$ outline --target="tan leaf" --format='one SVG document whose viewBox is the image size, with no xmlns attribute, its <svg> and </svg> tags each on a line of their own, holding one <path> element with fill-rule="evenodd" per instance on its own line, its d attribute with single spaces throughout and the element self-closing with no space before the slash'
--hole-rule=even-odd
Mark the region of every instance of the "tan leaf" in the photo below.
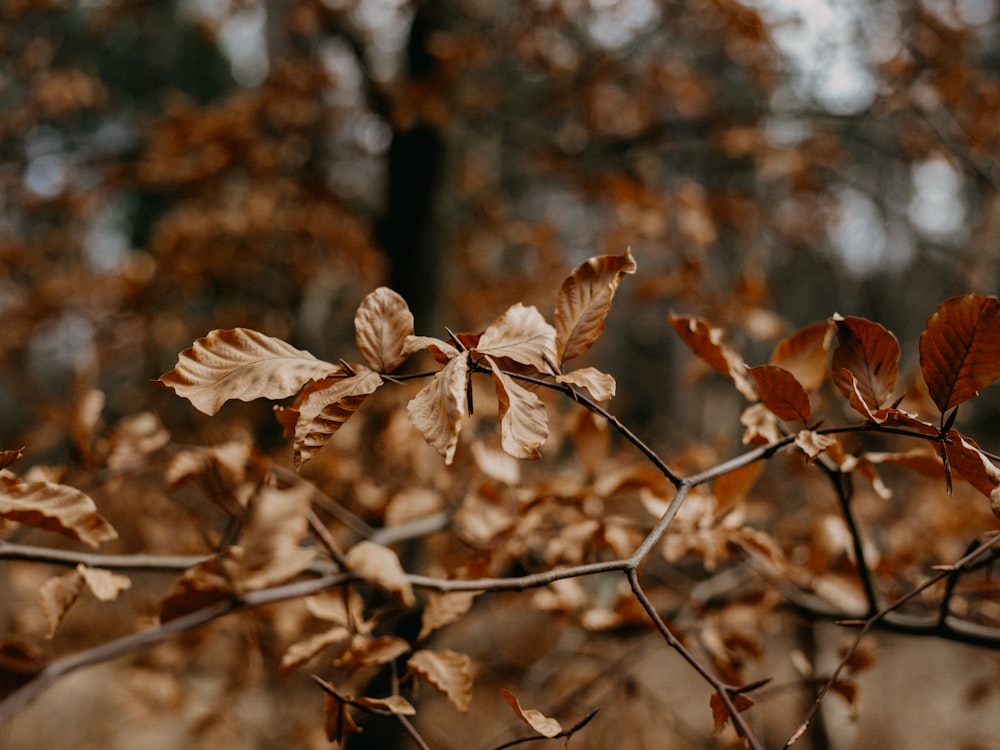
<svg viewBox="0 0 1000 750">
<path fill-rule="evenodd" d="M 416 652 L 408 659 L 407 666 L 433 686 L 443 693 L 460 712 L 464 713 L 468 711 L 472 693 L 472 663 L 469 656 L 449 650 L 430 650 L 424 649 Z"/>
<path fill-rule="evenodd" d="M 468 382 L 468 354 L 462 354 L 451 359 L 448 363 L 408 404 L 407 410 L 411 423 L 421 432 L 428 444 L 435 448 L 445 459 L 446 464 L 452 464 L 463 422 L 468 416 L 466 393 Z"/>
<path fill-rule="evenodd" d="M 23 448 L 21 449 L 0 451 L 0 469 L 3 469 L 17 461 L 23 458 Z"/>
<path fill-rule="evenodd" d="M 592 367 L 585 367 L 565 374 L 557 375 L 556 382 L 574 385 L 586 389 L 596 401 L 601 402 L 609 401 L 616 393 L 616 381 L 612 376 Z"/>
<path fill-rule="evenodd" d="M 357 668 L 363 666 L 386 664 L 409 652 L 411 648 L 409 643 L 404 639 L 393 636 L 382 636 L 375 638 L 356 638 L 349 653 L 338 659 L 335 663 Z"/>
<path fill-rule="evenodd" d="M 354 700 L 351 696 L 343 695 L 333 685 L 314 674 L 312 678 L 326 692 L 326 698 L 324 706 L 324 727 L 329 741 L 342 744 L 347 735 L 361 732 L 362 728 L 356 724 L 349 709 L 350 703 Z"/>
<path fill-rule="evenodd" d="M 827 320 L 810 325 L 781 340 L 776 346 L 769 363 L 783 368 L 791 373 L 807 392 L 813 392 L 821 386 L 828 372 L 827 359 L 834 329 L 832 321 Z"/>
<path fill-rule="evenodd" d="M 295 427 L 294 458 L 296 466 L 300 467 L 313 457 L 336 433 L 361 406 L 367 398 L 383 384 L 382 378 L 370 369 L 347 378 L 326 380 L 327 386 L 311 391 L 299 406 L 299 416 Z"/>
<path fill-rule="evenodd" d="M 198 482 L 210 499 L 228 510 L 244 509 L 259 485 L 259 476 L 249 471 L 253 454 L 252 443 L 247 439 L 230 441 L 214 446 L 201 446 L 183 450 L 174 455 L 164 472 L 167 489 L 173 490 L 190 480 Z"/>
<path fill-rule="evenodd" d="M 731 717 L 723 699 L 717 691 L 710 696 L 710 707 L 712 712 L 714 725 L 713 735 L 719 734 Z M 754 700 L 743 694 L 731 695 L 731 701 L 737 712 L 741 712 L 745 711 L 754 705 Z"/>
<path fill-rule="evenodd" d="M 319 360 L 310 353 L 296 349 L 284 341 L 249 329 L 238 328 L 230 330 L 214 330 L 205 337 L 197 340 L 192 347 L 181 352 L 176 366 L 152 383 L 174 390 L 178 395 L 188 399 L 196 408 L 207 414 L 215 414 L 226 401 L 234 399 L 249 401 L 259 398 L 280 399 L 293 395 L 311 380 L 323 378 L 342 372 L 341 366 Z"/>
<path fill-rule="evenodd" d="M 111 450 L 106 462 L 109 468 L 123 468 L 139 462 L 146 457 L 151 455 L 169 443 L 171 436 L 158 417 L 151 412 L 143 412 L 123 418 L 116 426 L 110 436 Z"/>
<path fill-rule="evenodd" d="M 500 688 L 501 695 L 517 716 L 539 734 L 548 738 L 552 738 L 562 733 L 563 729 L 558 721 L 544 715 L 535 709 L 522 709 L 517 697 L 507 689 Z"/>
<path fill-rule="evenodd" d="M 482 473 L 494 481 L 511 486 L 515 486 L 520 482 L 521 472 L 521 464 L 517 459 L 502 450 L 487 445 L 482 441 L 476 441 L 471 444 L 471 452 L 477 466 Z"/>
<path fill-rule="evenodd" d="M 895 336 L 881 325 L 863 318 L 834 316 L 838 345 L 834 352 L 831 364 L 834 383 L 850 401 L 852 392 L 857 393 L 869 410 L 877 410 L 891 401 L 897 378 L 900 348 Z M 845 371 L 853 376 L 853 380 L 846 375 Z"/>
<path fill-rule="evenodd" d="M 713 481 L 711 487 L 712 493 L 717 499 L 720 507 L 724 508 L 740 500 L 744 499 L 755 484 L 764 468 L 764 462 L 755 462 L 725 474 Z"/>
<path fill-rule="evenodd" d="M 322 592 L 306 598 L 306 606 L 308 610 L 314 617 L 348 627 L 357 632 L 366 635 L 370 633 L 375 624 L 364 618 L 364 602 L 360 594 L 353 588 L 348 588 Z"/>
<path fill-rule="evenodd" d="M 352 700 L 352 704 L 361 707 L 382 710 L 386 710 L 395 715 L 416 715 L 416 709 L 404 698 L 398 695 L 394 695 L 381 699 L 377 699 L 365 697 L 359 697 Z"/>
<path fill-rule="evenodd" d="M 555 330 L 544 318 L 535 307 L 517 303 L 490 324 L 484 332 L 474 348 L 479 353 L 498 358 L 508 358 L 520 363 L 534 367 L 539 372 L 552 373 L 556 362 L 555 338 L 556 334 Z"/>
<path fill-rule="evenodd" d="M 560 365 L 588 351 L 603 332 L 612 301 L 623 275 L 636 273 L 636 264 L 629 249 L 623 256 L 599 256 L 591 258 L 582 264 L 563 282 L 558 293 L 553 317 L 556 334 L 556 360 Z"/>
<path fill-rule="evenodd" d="M 674 329 L 689 348 L 702 360 L 732 381 L 740 393 L 749 400 L 756 401 L 758 396 L 755 386 L 747 375 L 747 369 L 742 357 L 723 342 L 723 330 L 711 326 L 703 319 L 692 316 L 681 316 L 670 314 L 670 322 Z"/>
<path fill-rule="evenodd" d="M 97 599 L 104 601 L 114 601 L 121 592 L 131 588 L 131 579 L 124 575 L 107 570 L 78 565 L 76 570 L 80 573 L 87 586 Z"/>
<path fill-rule="evenodd" d="M 501 425 L 501 443 L 503 448 L 509 455 L 523 459 L 536 459 L 540 457 L 538 447 L 545 442 L 548 435 L 546 408 L 538 396 L 518 384 L 508 375 L 501 370 L 494 360 L 487 356 L 486 359 L 492 370 L 492 375 L 498 400 Z"/>
<path fill-rule="evenodd" d="M 396 553 L 387 547 L 367 541 L 361 541 L 350 549 L 346 555 L 346 560 L 352 572 L 365 580 L 383 587 L 394 594 L 407 607 L 415 606 L 416 600 L 410 583 Z"/>
<path fill-rule="evenodd" d="M 39 590 L 39 603 L 47 623 L 46 638 L 52 638 L 59 624 L 81 593 L 84 583 L 83 577 L 78 570 L 74 569 L 63 575 L 51 577 L 44 582 Z"/>
<path fill-rule="evenodd" d="M 1000 302 L 997 298 L 973 294 L 967 294 L 946 300 L 927 321 L 919 342 L 920 367 L 931 397 L 943 413 L 973 396 L 1000 377 Z"/>
<path fill-rule="evenodd" d="M 834 436 L 821 434 L 810 430 L 801 430 L 796 434 L 795 443 L 810 459 L 814 459 L 826 450 L 836 444 L 837 440 Z"/>
<path fill-rule="evenodd" d="M 338 626 L 312 635 L 291 645 L 283 654 L 279 668 L 281 674 L 286 674 L 310 660 L 328 646 L 337 643 L 342 643 L 350 639 L 350 632 L 346 627 Z"/>
<path fill-rule="evenodd" d="M 242 530 L 239 548 L 232 548 L 233 576 L 240 589 L 245 591 L 262 588 L 288 580 L 304 570 L 315 558 L 315 549 L 300 546 L 308 533 L 307 511 L 310 507 L 313 491 L 308 485 L 300 484 L 287 489 L 281 489 L 265 486 L 250 500 L 248 519 Z"/>
<path fill-rule="evenodd" d="M 431 591 L 428 595 L 427 604 L 422 614 L 421 629 L 417 640 L 423 640 L 433 631 L 459 620 L 470 610 L 478 592 L 469 592 L 465 591 L 440 593 Z"/>
<path fill-rule="evenodd" d="M 459 350 L 452 344 L 434 337 L 422 336 L 407 336 L 404 344 L 403 353 L 408 357 L 419 351 L 426 350 L 430 351 L 435 360 L 442 364 L 446 364 L 451 359 L 459 354 Z"/>
<path fill-rule="evenodd" d="M 62 534 L 95 547 L 118 536 L 112 526 L 96 512 L 96 506 L 93 500 L 81 491 L 69 486 L 45 481 L 37 482 L 27 482 L 20 479 L 8 470 L 0 468 L 0 518 L 5 518 L 26 525 Z"/>
<path fill-rule="evenodd" d="M 368 365 L 378 373 L 391 373 L 407 359 L 407 338 L 414 335 L 414 319 L 404 298 L 396 292 L 386 287 L 379 287 L 362 300 L 355 317 L 355 329 L 358 350 Z"/>
<path fill-rule="evenodd" d="M 203 608 L 231 598 L 233 593 L 229 577 L 224 570 L 221 560 L 217 556 L 208 559 L 189 569 L 179 578 L 160 604 L 160 622 L 164 623 Z"/>
<path fill-rule="evenodd" d="M 811 417 L 811 408 L 808 395 L 804 387 L 798 382 L 793 374 L 781 367 L 773 365 L 766 365 L 747 369 L 755 382 L 762 402 L 779 418 L 786 421 L 797 421 L 805 425 Z"/>
</svg>

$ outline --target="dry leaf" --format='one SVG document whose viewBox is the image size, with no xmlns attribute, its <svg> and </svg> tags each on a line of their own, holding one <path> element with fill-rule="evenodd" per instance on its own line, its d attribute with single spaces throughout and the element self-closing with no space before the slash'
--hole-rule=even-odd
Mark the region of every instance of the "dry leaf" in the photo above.
<svg viewBox="0 0 1000 750">
<path fill-rule="evenodd" d="M 544 715 L 535 709 L 522 709 L 517 697 L 507 689 L 500 688 L 501 695 L 517 716 L 539 734 L 545 737 L 552 738 L 562 733 L 563 729 L 558 721 Z"/>
<path fill-rule="evenodd" d="M 792 373 L 779 366 L 767 365 L 748 369 L 748 371 L 756 383 L 760 398 L 768 409 L 781 419 L 788 421 L 797 421 L 805 425 L 811 417 L 811 409 L 808 394 Z"/>
<path fill-rule="evenodd" d="M 343 643 L 350 639 L 350 632 L 346 627 L 338 626 L 293 643 L 287 650 L 282 657 L 279 668 L 280 674 L 287 674 L 294 669 L 310 660 L 328 646 L 337 643 Z"/>
<path fill-rule="evenodd" d="M 556 334 L 556 360 L 560 365 L 586 352 L 599 338 L 605 327 L 605 321 L 623 274 L 634 274 L 637 266 L 629 250 L 622 256 L 598 256 L 585 261 L 563 282 L 558 293 L 553 317 Z"/>
<path fill-rule="evenodd" d="M 534 367 L 538 372 L 551 373 L 556 361 L 555 339 L 556 331 L 543 317 L 535 307 L 517 303 L 489 325 L 474 348 L 481 354 L 499 358 L 508 358 L 517 362 Z"/>
<path fill-rule="evenodd" d="M 472 693 L 472 663 L 469 656 L 449 650 L 425 650 L 416 651 L 407 661 L 407 666 L 444 694 L 448 699 L 460 712 L 464 713 L 468 711 Z"/>
<path fill-rule="evenodd" d="M 716 692 L 711 695 L 710 700 L 710 705 L 713 717 L 714 727 L 713 734 L 719 734 L 731 717 L 723 699 L 720 694 Z M 754 701 L 743 693 L 731 695 L 730 699 L 737 712 L 741 712 L 745 711 L 754 705 Z"/>
<path fill-rule="evenodd" d="M 124 575 L 107 570 L 78 565 L 76 570 L 80 573 L 87 586 L 99 601 L 114 601 L 121 592 L 131 588 L 131 579 Z"/>
<path fill-rule="evenodd" d="M 17 461 L 23 458 L 23 448 L 21 449 L 0 451 L 0 469 L 3 469 Z"/>
<path fill-rule="evenodd" d="M 252 495 L 256 492 L 260 482 L 260 475 L 250 471 L 253 448 L 249 440 L 234 440 L 215 446 L 190 448 L 179 452 L 172 458 L 165 471 L 165 481 L 168 489 L 173 490 L 188 481 L 197 481 L 211 500 L 230 512 L 246 508 Z"/>
<path fill-rule="evenodd" d="M 545 442 L 548 435 L 548 428 L 546 410 L 538 396 L 519 385 L 508 375 L 502 371 L 493 359 L 485 357 L 491 368 L 499 406 L 499 414 L 501 422 L 501 443 L 504 450 L 513 457 L 523 459 L 536 459 L 540 457 L 538 447 Z"/>
<path fill-rule="evenodd" d="M 468 416 L 466 393 L 468 382 L 468 354 L 462 354 L 451 359 L 445 367 L 408 403 L 407 410 L 411 423 L 421 432 L 428 444 L 435 448 L 445 459 L 446 464 L 452 464 L 463 422 Z"/>
<path fill-rule="evenodd" d="M 160 604 L 160 622 L 164 623 L 176 618 L 231 598 L 233 593 L 229 578 L 224 570 L 220 558 L 216 556 L 208 559 L 189 569 L 179 578 Z"/>
<path fill-rule="evenodd" d="M 5 518 L 26 525 L 58 533 L 94 547 L 118 537 L 112 526 L 96 512 L 96 505 L 92 499 L 81 491 L 69 486 L 50 482 L 27 482 L 20 479 L 8 470 L 0 468 L 0 518 Z"/>
<path fill-rule="evenodd" d="M 443 593 L 431 591 L 427 594 L 428 599 L 427 604 L 422 614 L 421 627 L 417 640 L 423 640 L 433 631 L 459 620 L 470 610 L 478 592 L 468 592 L 464 591 Z"/>
<path fill-rule="evenodd" d="M 410 583 L 396 553 L 387 547 L 367 541 L 361 541 L 350 549 L 346 555 L 347 564 L 353 573 L 365 580 L 383 587 L 396 595 L 397 599 L 407 607 L 415 607 L 416 600 Z"/>
<path fill-rule="evenodd" d="M 60 576 L 55 576 L 46 580 L 39 589 L 39 603 L 47 623 L 46 638 L 52 638 L 58 626 L 83 589 L 84 583 L 83 577 L 79 571 L 75 569 Z"/>
<path fill-rule="evenodd" d="M 946 300 L 927 321 L 919 342 L 920 367 L 931 397 L 943 413 L 974 396 L 1000 376 L 1000 302 L 997 298 L 973 294 L 967 294 Z"/>
<path fill-rule="evenodd" d="M 231 555 L 225 559 L 234 563 L 230 568 L 234 580 L 241 590 L 259 589 L 288 580 L 304 570 L 315 558 L 315 549 L 299 546 L 308 534 L 307 513 L 310 507 L 313 489 L 301 483 L 286 490 L 265 486 L 251 499 L 248 519 L 242 530 L 239 548 L 230 548 Z"/>
<path fill-rule="evenodd" d="M 334 663 L 338 666 L 354 669 L 372 665 L 386 664 L 409 652 L 411 648 L 408 642 L 401 638 L 390 636 L 385 636 L 373 638 L 357 635 L 352 638 L 350 648 L 339 656 Z"/>
<path fill-rule="evenodd" d="M 298 406 L 299 414 L 295 429 L 294 458 L 296 466 L 300 467 L 313 457 L 336 433 L 361 406 L 367 398 L 383 384 L 382 378 L 370 369 L 350 377 L 341 379 L 328 379 L 324 381 L 325 387 L 313 389 Z"/>
<path fill-rule="evenodd" d="M 831 365 L 834 383 L 847 399 L 852 400 L 852 393 L 856 394 L 871 412 L 877 410 L 891 401 L 897 378 L 900 348 L 895 336 L 882 326 L 862 318 L 834 316 L 838 345 L 834 352 Z"/>
<path fill-rule="evenodd" d="M 749 400 L 756 401 L 759 396 L 752 381 L 747 377 L 745 364 L 741 356 L 723 342 L 723 330 L 711 326 L 703 319 L 691 316 L 681 316 L 670 314 L 671 324 L 680 337 L 698 357 L 732 381 L 741 394 Z"/>
<path fill-rule="evenodd" d="M 398 695 L 394 695 L 381 699 L 377 699 L 365 697 L 360 697 L 352 699 L 352 704 L 361 707 L 388 711 L 393 714 L 398 715 L 416 715 L 416 709 L 404 698 Z"/>
<path fill-rule="evenodd" d="M 948 440 L 944 445 L 950 467 L 980 492 L 991 499 L 1000 486 L 1000 470 L 973 440 L 951 429 L 947 434 Z"/>
<path fill-rule="evenodd" d="M 613 398 L 616 392 L 616 381 L 612 376 L 592 367 L 587 367 L 556 376 L 556 382 L 574 385 L 586 389 L 597 402 L 605 402 Z"/>
<path fill-rule="evenodd" d="M 837 443 L 836 437 L 829 435 L 825 435 L 809 430 L 801 430 L 796 435 L 795 440 L 795 444 L 812 460 Z"/>
<path fill-rule="evenodd" d="M 176 366 L 152 383 L 174 390 L 178 395 L 188 399 L 198 410 L 210 415 L 215 414 L 226 401 L 234 399 L 249 401 L 259 398 L 282 399 L 297 393 L 306 383 L 342 372 L 341 366 L 319 360 L 309 353 L 295 348 L 283 341 L 249 329 L 238 328 L 230 330 L 214 330 L 181 353 Z"/>
<path fill-rule="evenodd" d="M 769 364 L 779 366 L 792 373 L 807 392 L 811 393 L 821 386 L 827 375 L 827 358 L 834 329 L 832 322 L 828 320 L 812 324 L 781 340 L 774 349 Z"/>
<path fill-rule="evenodd" d="M 355 317 L 355 329 L 358 350 L 369 366 L 378 373 L 391 373 L 409 357 L 407 339 L 414 334 L 414 318 L 404 298 L 396 292 L 386 287 L 380 287 L 363 298 Z"/>
</svg>

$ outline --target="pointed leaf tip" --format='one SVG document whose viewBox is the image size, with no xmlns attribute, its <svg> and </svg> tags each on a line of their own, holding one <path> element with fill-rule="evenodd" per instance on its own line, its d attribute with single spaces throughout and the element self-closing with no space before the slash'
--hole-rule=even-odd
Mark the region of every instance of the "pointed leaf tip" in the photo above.
<svg viewBox="0 0 1000 750">
<path fill-rule="evenodd" d="M 833 381 L 847 400 L 860 397 L 867 409 L 873 412 L 890 403 L 897 379 L 900 348 L 896 337 L 881 325 L 860 317 L 844 317 L 836 316 L 835 322 L 838 345 L 833 354 L 831 365 Z"/>
</svg>

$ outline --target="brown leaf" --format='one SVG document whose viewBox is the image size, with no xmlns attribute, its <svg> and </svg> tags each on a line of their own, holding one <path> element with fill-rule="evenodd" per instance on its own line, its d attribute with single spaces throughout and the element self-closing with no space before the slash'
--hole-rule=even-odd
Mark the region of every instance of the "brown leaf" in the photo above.
<svg viewBox="0 0 1000 750">
<path fill-rule="evenodd" d="M 121 592 L 131 588 L 131 579 L 124 575 L 107 570 L 78 565 L 77 570 L 92 593 L 101 601 L 114 601 Z"/>
<path fill-rule="evenodd" d="M 17 461 L 23 458 L 23 448 L 21 449 L 0 451 L 0 469 L 3 469 Z"/>
<path fill-rule="evenodd" d="M 504 700 L 512 709 L 517 716 L 539 734 L 549 738 L 555 737 L 564 731 L 557 720 L 546 716 L 534 709 L 523 709 L 515 695 L 505 688 L 501 688 L 500 693 Z"/>
<path fill-rule="evenodd" d="M 895 336 L 881 325 L 862 318 L 836 316 L 834 320 L 836 328 L 838 345 L 834 352 L 831 365 L 834 383 L 846 398 L 850 399 L 855 391 L 869 410 L 875 411 L 891 401 L 897 378 L 900 348 Z M 846 373 L 853 376 L 853 381 Z"/>
<path fill-rule="evenodd" d="M 508 375 L 502 371 L 494 360 L 487 356 L 486 359 L 492 370 L 492 375 L 498 400 L 501 425 L 501 443 L 503 448 L 509 455 L 523 459 L 536 459 L 540 457 L 538 447 L 545 442 L 548 435 L 548 428 L 546 410 L 538 396 L 518 384 Z"/>
<path fill-rule="evenodd" d="M 363 730 L 354 720 L 349 709 L 350 703 L 354 699 L 349 696 L 341 695 L 332 683 L 327 682 L 316 675 L 312 675 L 313 680 L 319 684 L 326 694 L 326 698 L 324 706 L 324 725 L 328 740 L 332 742 L 342 743 L 349 734 L 359 733 Z"/>
<path fill-rule="evenodd" d="M 811 417 L 811 410 L 808 393 L 791 372 L 775 365 L 766 365 L 747 369 L 756 384 L 761 399 L 767 408 L 784 421 L 797 421 L 805 425 Z"/>
<path fill-rule="evenodd" d="M 807 392 L 813 392 L 821 386 L 827 375 L 827 358 L 834 329 L 830 320 L 812 324 L 781 340 L 774 349 L 769 363 L 783 368 L 791 372 Z"/>
<path fill-rule="evenodd" d="M 387 547 L 368 541 L 361 541 L 350 549 L 346 555 L 346 560 L 352 572 L 365 580 L 383 587 L 396 595 L 397 599 L 407 607 L 415 607 L 416 601 L 411 584 L 395 552 Z"/>
<path fill-rule="evenodd" d="M 951 429 L 947 435 L 948 440 L 944 444 L 945 449 L 951 468 L 980 492 L 990 499 L 1000 486 L 1000 470 L 973 440 Z"/>
<path fill-rule="evenodd" d="M 422 614 L 421 627 L 417 640 L 423 640 L 433 631 L 459 620 L 470 610 L 478 592 L 468 592 L 464 591 L 440 593 L 429 591 L 427 604 Z"/>
<path fill-rule="evenodd" d="M 411 423 L 421 432 L 428 444 L 435 448 L 445 459 L 446 464 L 452 464 L 463 422 L 468 416 L 466 393 L 468 382 L 468 354 L 463 354 L 452 358 L 444 368 L 434 376 L 432 382 L 422 389 L 408 404 L 407 410 Z"/>
<path fill-rule="evenodd" d="M 538 372 L 549 373 L 553 372 L 556 360 L 555 339 L 556 331 L 543 317 L 535 307 L 517 303 L 490 324 L 479 339 L 474 348 L 478 353 L 498 358 L 508 358 L 520 363 L 534 367 Z"/>
<path fill-rule="evenodd" d="M 729 712 L 721 695 L 717 691 L 710 696 L 710 705 L 713 717 L 714 725 L 713 735 L 719 734 L 731 718 Z M 741 713 L 745 711 L 754 705 L 754 701 L 748 696 L 741 693 L 730 696 L 731 700 L 735 709 Z"/>
<path fill-rule="evenodd" d="M 401 365 L 408 357 L 406 340 L 414 334 L 414 319 L 404 298 L 396 292 L 386 287 L 380 287 L 363 298 L 355 317 L 355 329 L 358 350 L 368 365 L 377 372 L 390 373 Z"/>
<path fill-rule="evenodd" d="M 718 501 L 720 508 L 725 508 L 738 501 L 744 499 L 755 484 L 764 468 L 764 462 L 754 462 L 733 471 L 728 472 L 713 481 L 711 487 L 712 493 Z"/>
<path fill-rule="evenodd" d="M 326 387 L 313 389 L 298 406 L 299 414 L 295 429 L 294 460 L 297 467 L 301 467 L 317 453 L 361 406 L 367 398 L 383 384 L 382 377 L 370 370 L 364 370 L 356 375 L 342 379 L 326 379 Z"/>
<path fill-rule="evenodd" d="M 459 354 L 459 350 L 452 344 L 434 337 L 422 336 L 407 336 L 404 345 L 403 353 L 408 357 L 415 353 L 426 349 L 431 353 L 435 360 L 442 364 L 447 364 L 448 361 Z"/>
<path fill-rule="evenodd" d="M 670 322 L 674 329 L 684 342 L 698 357 L 732 381 L 743 396 L 752 401 L 757 400 L 758 396 L 755 386 L 745 373 L 747 369 L 742 357 L 724 343 L 722 330 L 711 326 L 703 319 L 692 316 L 681 316 L 670 314 Z"/>
<path fill-rule="evenodd" d="M 280 399 L 293 395 L 311 380 L 323 378 L 342 372 L 341 366 L 319 360 L 309 353 L 295 348 L 283 341 L 249 329 L 238 328 L 230 330 L 214 330 L 205 337 L 197 340 L 192 347 L 181 352 L 176 366 L 152 383 L 174 390 L 178 395 L 188 399 L 196 408 L 207 414 L 215 414 L 226 401 L 234 399 L 249 401 L 259 398 Z"/>
<path fill-rule="evenodd" d="M 416 652 L 408 659 L 407 666 L 433 686 L 443 693 L 460 712 L 464 713 L 468 711 L 472 693 L 472 664 L 469 656 L 449 650 L 429 650 L 423 649 Z"/>
<path fill-rule="evenodd" d="M 596 401 L 601 402 L 609 401 L 616 393 L 616 382 L 612 376 L 592 367 L 586 367 L 556 376 L 556 382 L 574 385 L 586 389 Z"/>
<path fill-rule="evenodd" d="M 196 481 L 210 499 L 232 515 L 239 517 L 260 484 L 260 476 L 252 471 L 253 445 L 248 439 L 230 441 L 214 446 L 200 446 L 181 451 L 174 455 L 164 472 L 167 489 L 173 490 L 189 481 Z"/>
<path fill-rule="evenodd" d="M 307 512 L 310 507 L 313 490 L 308 485 L 300 484 L 287 489 L 281 489 L 265 486 L 251 499 L 247 521 L 242 530 L 239 547 L 229 549 L 226 561 L 233 563 L 230 567 L 232 577 L 241 591 L 263 588 L 288 580 L 304 570 L 315 558 L 315 549 L 299 546 L 308 534 Z"/>
<path fill-rule="evenodd" d="M 233 592 L 229 577 L 224 570 L 221 559 L 217 556 L 208 559 L 187 570 L 177 581 L 160 604 L 160 622 L 164 623 L 184 615 L 233 597 Z"/>
<path fill-rule="evenodd" d="M 328 646 L 337 643 L 342 643 L 350 639 L 350 632 L 346 627 L 339 626 L 314 634 L 289 646 L 283 655 L 279 667 L 279 672 L 284 676 L 296 668 L 307 662 Z"/>
<path fill-rule="evenodd" d="M 365 697 L 359 697 L 352 700 L 352 704 L 361 707 L 388 711 L 395 715 L 416 715 L 416 710 L 404 697 L 397 695 L 393 695 L 382 699 L 377 699 Z"/>
<path fill-rule="evenodd" d="M 825 435 L 809 430 L 801 430 L 796 435 L 795 440 L 795 444 L 807 455 L 810 460 L 814 459 L 829 448 L 837 444 L 836 437 L 829 435 Z"/>
<path fill-rule="evenodd" d="M 26 525 L 62 534 L 95 547 L 118 536 L 112 526 L 96 512 L 96 506 L 93 500 L 81 491 L 69 486 L 50 482 L 25 482 L 6 469 L 0 469 L 0 518 L 5 518 Z"/>
<path fill-rule="evenodd" d="M 352 640 L 350 648 L 335 660 L 336 665 L 346 667 L 350 669 L 357 669 L 365 666 L 386 664 L 409 652 L 411 648 L 406 640 L 393 636 L 383 636 L 376 638 L 365 637 L 356 635 Z"/>
<path fill-rule="evenodd" d="M 973 294 L 968 294 L 945 300 L 927 321 L 919 342 L 919 353 L 921 370 L 931 398 L 943 413 L 976 395 L 1000 376 L 1000 302 L 997 298 Z"/>
<path fill-rule="evenodd" d="M 52 638 L 59 624 L 80 595 L 84 585 L 84 580 L 79 570 L 74 569 L 63 575 L 51 577 L 44 582 L 39 590 L 39 604 L 45 617 L 47 624 L 46 638 Z"/>
<path fill-rule="evenodd" d="M 558 293 L 554 313 L 554 326 L 556 333 L 556 360 L 560 366 L 565 362 L 583 354 L 594 344 L 603 332 L 612 301 L 623 275 L 636 273 L 636 264 L 629 249 L 621 256 L 604 255 L 591 258 L 582 264 L 563 282 Z"/>
</svg>

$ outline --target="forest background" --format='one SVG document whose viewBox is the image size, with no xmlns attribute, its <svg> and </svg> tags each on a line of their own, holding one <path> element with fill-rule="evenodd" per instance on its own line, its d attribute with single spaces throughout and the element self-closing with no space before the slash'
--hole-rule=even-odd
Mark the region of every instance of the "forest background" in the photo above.
<svg viewBox="0 0 1000 750">
<path fill-rule="evenodd" d="M 0 32 L 0 449 L 24 454 L 8 469 L 87 489 L 119 532 L 115 554 L 199 555 L 220 542 L 226 524 L 210 514 L 206 533 L 203 503 L 189 487 L 164 489 L 165 466 L 180 447 L 246 443 L 290 472 L 293 453 L 269 402 L 232 403 L 210 418 L 149 382 L 174 367 L 180 352 L 213 329 L 252 328 L 333 362 L 356 359 L 354 314 L 365 295 L 384 284 L 406 299 L 420 335 L 482 330 L 517 301 L 549 314 L 562 280 L 590 256 L 632 254 L 638 271 L 624 280 L 588 362 L 616 377 L 618 392 L 607 408 L 657 453 L 695 472 L 743 452 L 745 397 L 689 352 L 670 324 L 670 313 L 699 316 L 721 329 L 747 362 L 765 362 L 779 339 L 836 313 L 875 320 L 896 334 L 902 347 L 901 390 L 918 390 L 917 342 L 926 321 L 945 297 L 1000 290 L 1000 10 L 992 0 L 861 1 L 615 0 L 366 0 L 106 2 L 7 0 Z M 307 615 L 292 607 L 242 614 L 64 679 L 9 723 L 13 747 L 77 746 L 248 747 L 326 746 L 322 693 L 304 668 L 278 679 L 276 667 Z M 704 747 L 737 743 L 730 727 L 714 737 L 707 687 L 684 675 L 641 617 L 589 623 L 562 592 L 496 595 L 441 636 L 479 660 L 476 700 L 467 718 L 448 706 L 433 708 L 433 746 L 500 746 L 521 724 L 496 696 L 500 685 L 569 725 L 599 705 L 602 712 L 570 744 L 604 748 L 627 727 L 632 746 Z M 824 716 L 801 741 L 803 747 L 996 747 L 996 661 L 994 649 L 884 635 L 869 671 L 824 703 Z M 775 707 L 759 730 L 771 743 L 794 732 L 843 637 L 840 627 L 785 612 L 759 591 L 725 589 L 746 572 L 739 559 L 707 563 L 705 549 L 689 549 L 684 559 L 661 561 L 654 575 L 683 599 L 707 581 L 723 587 L 718 608 L 677 610 L 713 628 L 686 634 L 728 678 L 782 676 L 758 702 Z M 438 512 L 462 492 L 435 474 L 473 472 L 475 461 L 447 469 L 438 455 L 401 458 L 373 441 L 406 428 L 392 415 L 406 411 L 388 397 L 326 447 L 302 473 L 371 529 Z M 59 566 L 5 558 L 0 623 L 8 672 L 88 649 L 147 625 L 178 575 L 144 570 L 114 604 L 81 599 L 54 629 L 37 593 Z M 996 523 L 981 495 L 887 468 L 891 499 L 865 484 L 854 499 L 881 556 L 923 571 L 952 562 Z M 818 569 L 851 566 L 851 536 L 815 470 L 791 459 L 768 467 L 749 495 L 749 521 Z M 538 468 L 554 476 L 598 458 L 617 468 L 637 458 L 621 440 L 574 448 L 580 427 L 567 407 Z M 989 388 L 959 416 L 962 430 L 989 451 L 1000 445 L 1000 401 Z M 418 548 L 398 551 L 414 567 L 450 561 L 444 545 Z M 52 536 L 11 523 L 1 528 L 11 544 L 53 545 Z M 976 618 L 1000 623 L 995 590 L 979 582 Z M 378 746 L 378 728 L 367 725 L 347 746 Z M 828 595 L 840 606 L 853 594 L 842 588 Z"/>
</svg>

